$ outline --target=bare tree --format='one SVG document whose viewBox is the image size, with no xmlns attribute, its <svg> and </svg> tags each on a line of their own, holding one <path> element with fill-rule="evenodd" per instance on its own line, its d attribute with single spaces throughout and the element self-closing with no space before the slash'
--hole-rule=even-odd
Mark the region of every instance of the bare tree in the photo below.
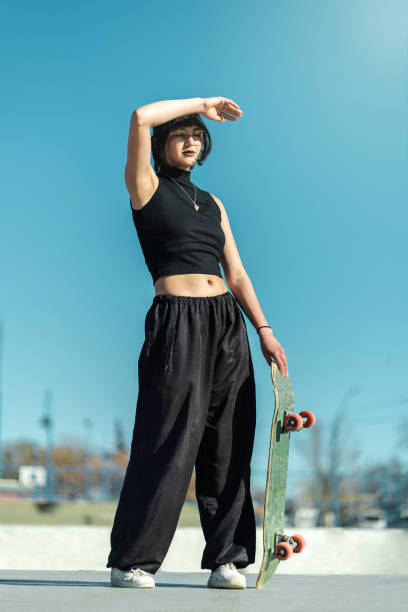
<svg viewBox="0 0 408 612">
<path fill-rule="evenodd" d="M 127 447 L 125 441 L 124 431 L 122 422 L 118 419 L 114 419 L 114 429 L 116 445 L 116 448 L 118 452 L 125 452 L 127 451 Z"/>
</svg>

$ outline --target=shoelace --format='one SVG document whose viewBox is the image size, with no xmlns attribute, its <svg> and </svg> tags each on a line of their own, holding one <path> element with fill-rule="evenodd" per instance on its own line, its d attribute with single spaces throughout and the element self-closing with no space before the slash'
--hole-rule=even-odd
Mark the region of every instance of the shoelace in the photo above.
<svg viewBox="0 0 408 612">
<path fill-rule="evenodd" d="M 130 580 L 134 574 L 136 576 L 143 575 L 147 575 L 147 573 L 145 571 L 138 568 L 131 568 L 128 572 L 125 578 L 126 580 Z"/>
<path fill-rule="evenodd" d="M 236 568 L 233 562 L 226 562 L 228 563 L 221 565 L 223 566 L 218 566 L 221 567 L 225 567 L 232 570 L 235 570 Z"/>
</svg>

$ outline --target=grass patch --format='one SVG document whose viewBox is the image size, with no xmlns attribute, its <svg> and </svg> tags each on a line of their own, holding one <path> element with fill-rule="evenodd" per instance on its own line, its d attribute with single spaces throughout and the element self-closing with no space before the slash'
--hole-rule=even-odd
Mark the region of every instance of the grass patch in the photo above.
<svg viewBox="0 0 408 612">
<path fill-rule="evenodd" d="M 7 525 L 25 524 L 36 525 L 81 525 L 112 526 L 117 505 L 117 502 L 65 502 L 53 504 L 48 507 L 40 507 L 34 502 L 2 502 L 0 506 L 0 524 Z M 185 502 L 178 523 L 179 527 L 201 526 L 196 502 Z"/>
</svg>

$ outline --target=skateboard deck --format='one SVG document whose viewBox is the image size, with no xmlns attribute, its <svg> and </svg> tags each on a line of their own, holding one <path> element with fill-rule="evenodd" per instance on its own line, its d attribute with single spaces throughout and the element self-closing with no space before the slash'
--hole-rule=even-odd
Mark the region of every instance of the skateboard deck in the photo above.
<svg viewBox="0 0 408 612">
<path fill-rule="evenodd" d="M 313 425 L 315 418 L 312 412 L 304 411 L 299 414 L 294 414 L 294 395 L 290 379 L 281 375 L 275 361 L 271 362 L 271 372 L 275 403 L 272 420 L 264 508 L 263 533 L 263 559 L 256 583 L 256 588 L 261 588 L 268 582 L 275 572 L 280 561 L 288 559 L 293 552 L 298 553 L 304 548 L 305 543 L 302 537 L 297 535 L 290 537 L 283 533 L 286 495 L 286 488 L 290 439 L 290 433 Z"/>
</svg>

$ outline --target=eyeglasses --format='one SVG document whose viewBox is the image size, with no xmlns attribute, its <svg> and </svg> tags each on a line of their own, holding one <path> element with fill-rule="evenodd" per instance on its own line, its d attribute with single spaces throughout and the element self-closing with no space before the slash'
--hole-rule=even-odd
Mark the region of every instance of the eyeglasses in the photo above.
<svg viewBox="0 0 408 612">
<path fill-rule="evenodd" d="M 201 143 L 203 138 L 203 130 L 199 130 L 191 133 L 185 132 L 174 132 L 170 135 L 177 141 L 175 142 L 184 142 L 191 136 L 193 137 L 193 141 L 197 143 Z"/>
</svg>

